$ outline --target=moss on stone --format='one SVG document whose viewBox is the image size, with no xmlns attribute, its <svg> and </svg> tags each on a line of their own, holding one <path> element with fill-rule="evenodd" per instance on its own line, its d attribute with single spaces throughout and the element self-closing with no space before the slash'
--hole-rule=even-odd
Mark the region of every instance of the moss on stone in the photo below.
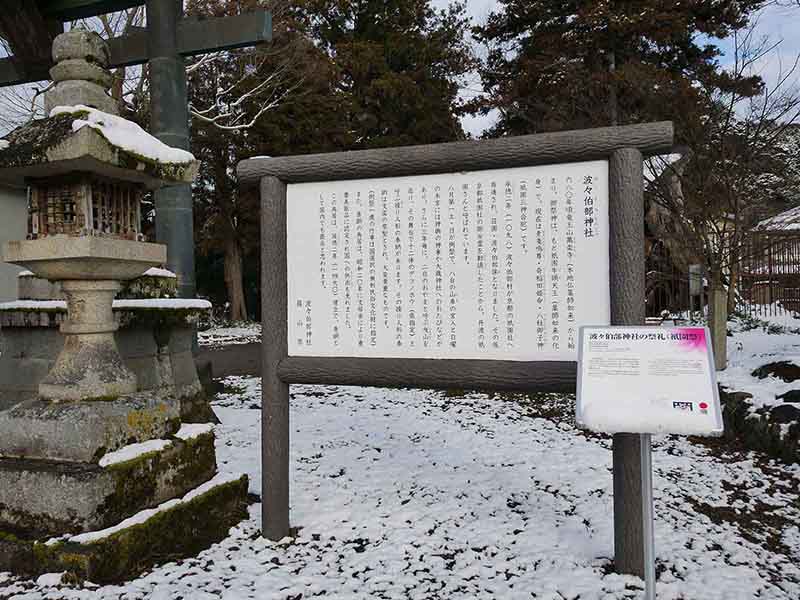
<svg viewBox="0 0 800 600">
<path fill-rule="evenodd" d="M 183 423 L 199 424 L 212 423 L 217 424 L 220 422 L 213 410 L 205 390 L 203 390 L 196 394 L 189 396 L 185 396 L 181 398 L 181 419 Z"/>
<path fill-rule="evenodd" d="M 78 135 L 73 129 L 73 123 L 77 120 L 86 118 L 89 112 L 81 110 L 59 114 L 52 117 L 36 120 L 19 127 L 4 137 L 9 143 L 8 147 L 0 151 L 0 168 L 19 168 L 33 166 L 51 162 L 49 154 L 64 144 L 68 144 L 73 135 Z M 107 161 L 114 166 L 144 175 L 154 180 L 177 182 L 190 180 L 196 167 L 194 161 L 183 163 L 162 163 L 155 158 L 142 155 L 114 145 L 99 127 L 91 130 L 110 147 L 112 159 Z"/>
<path fill-rule="evenodd" d="M 124 299 L 150 299 L 173 298 L 177 296 L 177 283 L 178 281 L 176 277 L 159 277 L 143 276 L 136 279 L 123 283 L 123 287 L 120 293 L 117 297 Z"/>
<path fill-rule="evenodd" d="M 161 425 L 168 410 L 166 404 L 162 403 L 152 408 L 131 411 L 127 416 L 127 425 L 135 436 L 130 443 L 159 437 Z M 174 433 L 181 425 L 173 423 L 170 424 L 170 433 Z"/>
<path fill-rule="evenodd" d="M 61 143 L 73 133 L 72 126 L 73 121 L 89 113 L 62 114 L 50 118 L 35 120 L 14 130 L 4 138 L 10 143 L 8 147 L 0 151 L 0 168 L 8 168 L 21 167 L 48 162 L 47 153 L 49 149 Z"/>
<path fill-rule="evenodd" d="M 192 440 L 184 441 L 176 439 L 173 446 L 162 451 L 147 453 L 128 461 L 109 466 L 104 469 L 114 477 L 114 491 L 97 510 L 105 526 L 109 526 L 133 515 L 141 510 L 154 507 L 170 498 L 181 497 L 195 487 L 211 479 L 216 471 L 216 460 L 213 433 Z"/>
<path fill-rule="evenodd" d="M 188 556 L 194 555 L 220 541 L 228 534 L 229 529 L 247 516 L 247 477 L 219 486 L 188 502 L 157 514 L 146 522 L 135 526 L 93 543 L 81 546 L 66 544 L 61 554 L 85 557 L 85 569 L 80 575 L 96 583 L 104 584 L 120 582 L 134 577 L 155 565 Z"/>
<path fill-rule="evenodd" d="M 122 327 L 135 327 L 161 329 L 170 329 L 194 325 L 207 310 L 194 308 L 169 308 L 148 307 L 133 309 L 122 309 L 115 312 L 120 314 L 120 323 Z"/>
<path fill-rule="evenodd" d="M 71 581 L 89 580 L 99 584 L 119 583 L 133 578 L 158 564 L 195 555 L 225 538 L 231 528 L 247 517 L 247 500 L 248 480 L 244 475 L 241 479 L 218 486 L 192 500 L 156 514 L 144 523 L 133 526 L 92 543 L 82 544 L 59 542 L 48 546 L 41 542 L 25 540 L 0 532 L 0 571 L 10 571 L 19 575 L 33 577 L 50 572 L 64 572 Z"/>
<path fill-rule="evenodd" d="M 195 554 L 224 538 L 231 527 L 247 516 L 247 477 L 219 486 L 185 504 L 157 514 L 148 521 L 76 550 L 87 555 L 89 560 L 86 576 L 92 581 L 100 583 L 118 582 L 139 574 L 152 566 L 161 562 Z"/>
</svg>

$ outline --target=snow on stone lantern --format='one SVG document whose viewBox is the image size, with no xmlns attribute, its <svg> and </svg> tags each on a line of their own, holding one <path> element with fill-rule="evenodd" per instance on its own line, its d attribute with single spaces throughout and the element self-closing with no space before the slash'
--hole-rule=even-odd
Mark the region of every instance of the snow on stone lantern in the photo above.
<svg viewBox="0 0 800 600">
<path fill-rule="evenodd" d="M 27 185 L 29 197 L 29 239 L 7 243 L 3 250 L 3 260 L 23 266 L 44 279 L 60 282 L 68 304 L 68 320 L 60 327 L 67 341 L 53 368 L 39 386 L 40 397 L 50 400 L 72 400 L 113 397 L 137 391 L 136 377 L 122 362 L 114 338 L 116 325 L 111 306 L 122 282 L 136 278 L 152 267 L 166 263 L 167 249 L 163 245 L 147 243 L 141 233 L 141 202 L 144 192 L 171 184 L 191 182 L 198 167 L 191 153 L 166 146 L 133 123 L 116 115 L 116 104 L 106 91 L 111 84 L 106 43 L 94 32 L 78 29 L 59 35 L 53 46 L 54 67 L 51 72 L 55 85 L 44 95 L 49 118 L 29 123 L 8 135 L 0 156 L 0 181 Z"/>
</svg>

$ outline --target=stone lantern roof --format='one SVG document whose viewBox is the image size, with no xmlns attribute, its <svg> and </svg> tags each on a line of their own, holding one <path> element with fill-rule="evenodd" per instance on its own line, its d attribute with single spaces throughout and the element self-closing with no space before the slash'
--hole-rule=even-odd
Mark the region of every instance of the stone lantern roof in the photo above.
<svg viewBox="0 0 800 600">
<path fill-rule="evenodd" d="M 53 47 L 53 57 L 57 64 L 50 70 L 55 84 L 45 93 L 45 106 L 49 114 L 47 118 L 35 120 L 16 129 L 0 140 L 0 183 L 22 186 L 30 179 L 49 178 L 79 172 L 102 176 L 119 181 L 141 184 L 150 190 L 174 184 L 189 183 L 196 177 L 198 163 L 190 152 L 167 146 L 132 122 L 116 115 L 116 104 L 106 91 L 113 80 L 107 70 L 108 54 L 105 42 L 97 33 L 77 29 L 58 37 Z"/>
</svg>

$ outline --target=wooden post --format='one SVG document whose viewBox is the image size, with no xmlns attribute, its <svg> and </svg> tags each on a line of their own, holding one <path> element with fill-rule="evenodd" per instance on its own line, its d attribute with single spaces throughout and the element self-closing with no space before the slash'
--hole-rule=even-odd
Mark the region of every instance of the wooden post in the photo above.
<svg viewBox="0 0 800 600">
<path fill-rule="evenodd" d="M 263 356 L 262 375 L 262 534 L 270 540 L 277 541 L 289 535 L 289 385 L 279 378 L 278 366 L 288 355 L 287 233 L 287 206 L 286 185 L 275 177 L 264 177 L 261 181 L 261 228 Z"/>
<path fill-rule="evenodd" d="M 727 341 L 728 295 L 721 282 L 721 277 L 712 278 L 712 287 L 710 291 L 711 301 L 711 320 L 710 326 L 714 356 L 714 364 L 717 371 L 725 370 L 727 367 Z M 771 282 L 769 292 L 771 298 L 772 294 Z"/>
<path fill-rule="evenodd" d="M 645 321 L 645 283 L 643 169 L 643 157 L 638 149 L 615 150 L 610 157 L 609 168 L 610 283 L 611 297 L 611 325 L 643 325 Z M 643 577 L 645 572 L 643 536 L 642 475 L 641 470 L 642 436 L 635 434 L 616 434 L 613 438 L 613 474 L 615 565 L 617 572 Z"/>
</svg>

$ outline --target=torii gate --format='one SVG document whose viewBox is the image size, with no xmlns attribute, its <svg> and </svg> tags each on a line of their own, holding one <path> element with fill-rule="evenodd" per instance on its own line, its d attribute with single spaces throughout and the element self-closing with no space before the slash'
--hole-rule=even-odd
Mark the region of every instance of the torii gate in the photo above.
<svg viewBox="0 0 800 600">
<path fill-rule="evenodd" d="M 0 13 L 0 24 L 15 56 L 0 60 L 0 87 L 49 79 L 49 69 L 52 65 L 49 55 L 50 42 L 62 31 L 64 22 L 118 11 L 147 4 L 147 26 L 109 41 L 112 68 L 149 63 L 151 98 L 151 133 L 170 146 L 189 149 L 189 122 L 187 89 L 184 58 L 216 51 L 251 46 L 271 40 L 272 32 L 271 12 L 259 10 L 236 16 L 204 19 L 183 18 L 183 0 L 4 0 Z M 156 239 L 169 247 L 168 267 L 179 275 L 181 297 L 195 296 L 195 277 L 192 198 L 190 185 L 181 185 L 160 190 L 155 194 L 156 208 Z"/>
</svg>

